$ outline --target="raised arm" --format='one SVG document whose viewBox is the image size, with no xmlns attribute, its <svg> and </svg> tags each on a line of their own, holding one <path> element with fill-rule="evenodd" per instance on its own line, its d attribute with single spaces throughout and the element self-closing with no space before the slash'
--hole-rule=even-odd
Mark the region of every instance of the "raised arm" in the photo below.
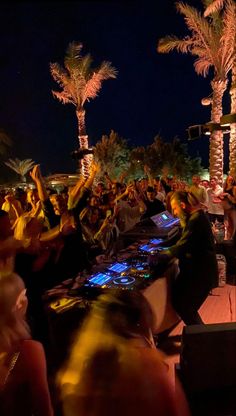
<svg viewBox="0 0 236 416">
<path fill-rule="evenodd" d="M 106 171 L 104 174 L 104 177 L 108 185 L 111 187 L 114 182 L 110 177 Z"/>
<path fill-rule="evenodd" d="M 154 181 L 152 176 L 151 175 L 150 168 L 146 165 L 144 165 L 144 173 L 147 175 L 148 179 L 148 186 L 152 186 L 153 188 L 154 184 Z"/>
<path fill-rule="evenodd" d="M 116 196 L 116 197 L 114 202 L 116 203 L 120 200 L 127 196 L 128 195 L 130 190 L 133 189 L 133 185 L 131 184 L 127 186 L 125 191 L 121 194 Z"/>
<path fill-rule="evenodd" d="M 147 208 L 146 205 L 138 193 L 136 189 L 134 191 L 134 195 L 135 199 L 138 204 L 141 215 L 142 214 L 146 211 Z"/>
<path fill-rule="evenodd" d="M 45 216 L 48 220 L 50 227 L 51 228 L 52 228 L 57 225 L 59 221 L 58 217 L 55 213 L 51 202 L 48 193 L 43 179 L 41 174 L 40 165 L 38 164 L 39 165 L 35 165 L 33 169 L 30 173 L 30 175 L 34 182 L 36 186 L 38 192 L 39 198 L 42 203 L 42 208 Z"/>
<path fill-rule="evenodd" d="M 81 198 L 86 190 L 90 190 L 91 189 L 96 175 L 99 171 L 100 168 L 98 164 L 94 161 L 93 161 L 90 167 L 90 172 L 89 176 L 86 181 L 82 178 L 80 178 L 78 182 L 72 190 L 70 191 L 69 196 L 68 205 L 68 209 L 72 209 L 75 208 Z"/>
<path fill-rule="evenodd" d="M 48 199 L 48 195 L 45 184 L 43 180 L 39 164 L 35 165 L 30 173 L 30 175 L 36 186 L 38 192 L 39 198 L 42 202 L 46 201 Z"/>
</svg>

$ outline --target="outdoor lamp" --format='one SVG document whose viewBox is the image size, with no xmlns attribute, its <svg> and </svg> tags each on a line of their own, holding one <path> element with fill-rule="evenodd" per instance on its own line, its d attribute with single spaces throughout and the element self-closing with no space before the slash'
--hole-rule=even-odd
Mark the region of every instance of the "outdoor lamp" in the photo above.
<svg viewBox="0 0 236 416">
<path fill-rule="evenodd" d="M 194 140 L 199 139 L 202 135 L 203 131 L 202 133 L 202 125 L 193 125 L 195 126 L 191 126 L 187 129 L 188 135 L 188 140 Z"/>
</svg>

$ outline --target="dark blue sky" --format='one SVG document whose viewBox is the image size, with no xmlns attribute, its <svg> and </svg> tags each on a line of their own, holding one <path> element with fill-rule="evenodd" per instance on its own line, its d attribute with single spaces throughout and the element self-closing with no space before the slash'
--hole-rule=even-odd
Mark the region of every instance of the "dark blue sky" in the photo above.
<svg viewBox="0 0 236 416">
<path fill-rule="evenodd" d="M 177 135 L 183 141 L 187 141 L 186 128 L 190 125 L 207 122 L 210 118 L 210 108 L 201 106 L 201 99 L 211 92 L 208 79 L 197 76 L 193 68 L 193 59 L 189 56 L 174 53 L 163 55 L 156 53 L 156 47 L 158 39 L 168 34 L 182 36 L 187 33 L 182 16 L 178 15 L 172 0 L 156 0 L 156 2 L 140 1 L 115 2 L 111 1 L 58 2 L 2 2 L 0 8 L 1 22 L 0 31 L 0 127 L 5 129 L 14 140 L 14 146 L 9 154 L 13 157 L 30 158 L 41 164 L 44 174 L 59 172 L 74 171 L 76 167 L 69 154 L 77 146 L 77 122 L 73 105 L 63 105 L 53 98 L 50 90 L 59 88 L 50 75 L 49 62 L 58 62 L 62 64 L 68 43 L 74 40 L 83 42 L 83 52 L 92 54 L 95 67 L 103 60 L 109 60 L 118 70 L 118 79 L 105 81 L 99 96 L 86 105 L 87 114 L 86 118 L 88 134 L 92 145 L 112 129 L 116 131 L 133 145 L 143 145 L 151 143 L 158 132 L 167 142 Z M 208 160 L 208 138 L 189 143 L 189 154 L 202 156 L 205 165 Z M 201 0 L 188 0 L 189 4 L 201 7 Z"/>
</svg>

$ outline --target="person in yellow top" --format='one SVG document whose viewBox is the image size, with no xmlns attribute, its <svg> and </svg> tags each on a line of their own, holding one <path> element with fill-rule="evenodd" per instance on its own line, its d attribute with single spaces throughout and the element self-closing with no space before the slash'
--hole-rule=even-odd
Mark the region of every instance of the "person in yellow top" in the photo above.
<svg viewBox="0 0 236 416">
<path fill-rule="evenodd" d="M 12 191 L 5 196 L 5 201 L 2 205 L 1 209 L 7 212 L 8 213 L 11 224 L 13 225 L 16 220 L 19 216 L 23 214 L 23 210 L 20 201 L 16 199 Z"/>
</svg>

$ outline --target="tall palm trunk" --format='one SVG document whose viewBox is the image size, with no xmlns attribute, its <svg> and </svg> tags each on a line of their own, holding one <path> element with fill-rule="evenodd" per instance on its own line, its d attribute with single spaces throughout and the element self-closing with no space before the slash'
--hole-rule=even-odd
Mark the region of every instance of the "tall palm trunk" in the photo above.
<svg viewBox="0 0 236 416">
<path fill-rule="evenodd" d="M 231 174 L 235 176 L 236 172 L 236 123 L 232 123 L 230 127 L 230 139 L 229 144 L 230 158 L 229 162 L 230 174 Z M 235 51 L 234 64 L 233 62 L 232 73 L 232 80 L 230 92 L 231 98 L 231 112 L 232 114 L 236 114 L 236 53 Z"/>
<path fill-rule="evenodd" d="M 80 147 L 80 148 L 85 149 L 89 148 L 88 147 L 88 136 L 86 132 L 85 117 L 85 110 L 82 108 L 78 110 L 76 110 L 76 112 L 78 123 L 78 136 Z M 92 158 L 91 155 L 86 155 L 81 161 L 81 165 L 82 175 L 86 178 L 88 177 L 89 173 L 89 169 L 91 162 Z"/>
<path fill-rule="evenodd" d="M 212 132 L 210 140 L 210 177 L 216 177 L 219 184 L 222 184 L 223 180 L 223 132 L 219 130 L 216 130 Z M 214 123 L 220 123 L 220 119 L 222 115 L 222 98 L 227 86 L 227 80 L 223 81 L 214 79 L 211 83 L 212 88 L 213 92 L 212 102 L 211 117 L 211 121 Z"/>
</svg>

